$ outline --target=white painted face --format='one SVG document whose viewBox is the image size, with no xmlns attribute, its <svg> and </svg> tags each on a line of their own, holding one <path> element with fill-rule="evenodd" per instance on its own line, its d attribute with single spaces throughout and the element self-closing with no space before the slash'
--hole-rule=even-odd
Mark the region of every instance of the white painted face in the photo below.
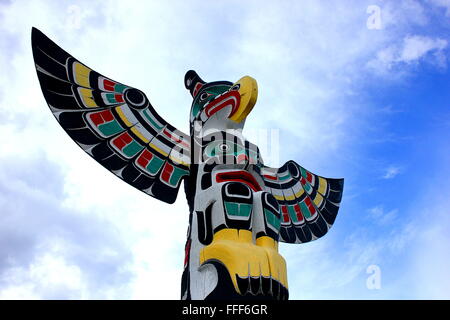
<svg viewBox="0 0 450 320">
<path fill-rule="evenodd" d="M 238 109 L 240 102 L 240 96 L 237 90 L 233 88 L 231 83 L 225 82 L 217 82 L 215 83 L 209 83 L 204 85 L 195 97 L 192 104 L 190 118 L 192 127 L 195 121 L 195 130 L 197 133 L 201 126 L 202 131 L 210 133 L 214 131 L 224 131 L 228 129 L 243 129 L 244 122 L 239 123 L 230 119 L 230 116 Z"/>
<path fill-rule="evenodd" d="M 235 122 L 229 118 L 232 108 L 233 107 L 227 106 L 212 114 L 207 119 L 203 124 L 203 130 L 206 134 L 211 133 L 215 131 L 228 131 L 232 130 L 235 131 L 237 130 L 242 131 L 245 123 L 245 119 L 240 122 Z"/>
</svg>

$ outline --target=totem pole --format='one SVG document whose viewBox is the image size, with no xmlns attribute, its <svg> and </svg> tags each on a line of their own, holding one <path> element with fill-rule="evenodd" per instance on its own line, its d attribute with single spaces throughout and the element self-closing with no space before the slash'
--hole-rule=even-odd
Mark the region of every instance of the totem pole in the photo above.
<svg viewBox="0 0 450 320">
<path fill-rule="evenodd" d="M 264 165 L 257 147 L 242 136 L 242 130 L 246 119 L 256 102 L 258 90 L 255 79 L 246 76 L 234 83 L 226 81 L 205 82 L 192 69 L 185 74 L 185 86 L 193 97 L 190 115 L 190 135 L 184 134 L 159 116 L 143 92 L 105 77 L 84 65 L 58 46 L 37 29 L 32 28 L 32 49 L 38 76 L 44 96 L 54 116 L 69 135 L 81 148 L 111 172 L 136 188 L 157 199 L 169 203 L 175 202 L 182 179 L 190 212 L 181 289 L 181 299 L 288 299 L 288 289 L 286 262 L 278 252 L 278 243 L 305 243 L 324 236 L 335 221 L 343 191 L 343 179 L 329 179 L 311 173 L 293 161 L 289 161 L 279 168 L 272 168 Z"/>
</svg>

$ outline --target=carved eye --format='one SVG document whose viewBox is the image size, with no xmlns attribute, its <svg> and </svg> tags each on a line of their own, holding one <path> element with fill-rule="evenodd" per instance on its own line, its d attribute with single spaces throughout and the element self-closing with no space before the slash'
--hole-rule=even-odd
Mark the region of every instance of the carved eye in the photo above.
<svg viewBox="0 0 450 320">
<path fill-rule="evenodd" d="M 232 90 L 237 91 L 240 89 L 240 84 L 235 84 L 234 86 L 230 88 L 230 91 L 234 91 Z"/>
<path fill-rule="evenodd" d="M 147 101 L 145 96 L 142 92 L 138 90 L 133 88 L 128 88 L 124 93 L 124 97 L 127 103 L 134 108 L 138 109 L 142 109 L 146 107 L 147 105 Z"/>
<path fill-rule="evenodd" d="M 220 146 L 219 144 L 219 149 L 221 152 L 225 152 L 228 151 L 229 147 L 227 144 L 221 144 Z"/>
<path fill-rule="evenodd" d="M 203 92 L 200 96 L 200 101 L 202 101 L 206 100 L 209 96 L 210 95 L 206 92 Z"/>
</svg>

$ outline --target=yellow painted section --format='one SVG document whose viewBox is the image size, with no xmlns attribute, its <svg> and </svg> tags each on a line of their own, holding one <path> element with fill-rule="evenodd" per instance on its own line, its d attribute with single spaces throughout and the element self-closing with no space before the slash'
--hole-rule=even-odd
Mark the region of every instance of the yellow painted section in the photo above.
<svg viewBox="0 0 450 320">
<path fill-rule="evenodd" d="M 288 289 L 287 272 L 287 268 L 285 260 L 278 252 L 278 242 L 271 238 L 266 236 L 262 236 L 256 240 L 256 245 L 264 248 L 266 252 L 269 263 L 270 270 L 271 276 L 282 284 Z"/>
<path fill-rule="evenodd" d="M 295 198 L 300 198 L 301 195 L 305 192 L 303 188 L 301 187 L 300 191 L 296 193 L 295 194 Z"/>
<path fill-rule="evenodd" d="M 149 146 L 157 151 L 161 154 L 167 157 L 168 155 L 168 153 L 167 153 L 161 149 L 159 148 L 155 145 L 151 143 L 150 142 Z"/>
<path fill-rule="evenodd" d="M 296 196 L 295 198 L 295 195 L 288 195 L 290 196 L 285 196 L 285 199 L 288 200 L 295 200 Z"/>
<path fill-rule="evenodd" d="M 277 250 L 278 250 L 278 242 L 276 241 L 272 238 L 265 236 L 263 236 L 256 239 L 256 245 L 272 249 Z"/>
<path fill-rule="evenodd" d="M 247 230 L 227 229 L 223 229 L 214 234 L 212 243 L 201 250 L 200 255 L 200 265 L 211 260 L 217 260 L 224 264 L 230 275 L 236 291 L 241 293 L 238 287 L 236 275 L 245 278 L 251 276 L 255 277 L 262 276 L 267 277 L 271 276 L 287 287 L 287 277 L 285 260 L 279 255 L 277 250 L 278 244 L 272 239 L 268 237 L 262 237 L 257 240 L 256 245 L 252 240 L 252 232 Z"/>
<path fill-rule="evenodd" d="M 121 107 L 117 107 L 115 108 L 121 119 L 128 127 L 131 127 L 133 124 L 130 122 L 121 109 Z"/>
<path fill-rule="evenodd" d="M 321 204 L 323 200 L 323 196 L 319 193 L 316 193 L 316 195 L 313 201 L 318 208 Z"/>
<path fill-rule="evenodd" d="M 325 195 L 327 186 L 327 182 L 324 178 L 320 177 L 319 178 L 319 184 L 318 191 L 323 195 Z"/>
<path fill-rule="evenodd" d="M 133 133 L 141 139 L 141 141 L 145 142 L 146 145 L 150 140 L 149 140 L 143 136 L 143 135 L 136 127 L 132 127 L 131 130 Z"/>
<path fill-rule="evenodd" d="M 242 122 L 246 118 L 253 108 L 256 103 L 257 99 L 258 93 L 257 83 L 255 79 L 249 76 L 245 76 L 240 79 L 233 85 L 240 84 L 240 88 L 238 91 L 241 97 L 239 106 L 237 111 L 233 115 L 230 119 L 236 122 Z"/>
<path fill-rule="evenodd" d="M 80 87 L 79 89 L 78 87 L 78 91 L 82 100 L 86 107 L 91 108 L 97 107 L 97 104 L 96 104 L 92 95 L 92 90 L 90 89 Z"/>
<path fill-rule="evenodd" d="M 92 70 L 88 68 L 82 64 L 78 62 L 74 62 L 74 76 L 76 83 L 82 86 L 86 87 L 90 87 L 89 79 L 89 75 L 91 71 Z"/>
<path fill-rule="evenodd" d="M 273 195 L 276 199 L 277 200 L 285 200 L 284 196 L 282 195 Z"/>
</svg>

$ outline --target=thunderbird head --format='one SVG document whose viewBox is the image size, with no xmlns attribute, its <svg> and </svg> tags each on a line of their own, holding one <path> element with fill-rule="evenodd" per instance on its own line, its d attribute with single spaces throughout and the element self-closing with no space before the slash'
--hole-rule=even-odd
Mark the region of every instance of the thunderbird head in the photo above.
<svg viewBox="0 0 450 320">
<path fill-rule="evenodd" d="M 195 71 L 191 70 L 185 74 L 185 86 L 190 92 L 193 98 L 190 114 L 190 119 L 191 135 L 193 131 L 195 123 L 200 124 L 203 130 L 218 130 L 223 131 L 232 129 L 237 130 L 242 129 L 246 118 L 256 103 L 258 91 L 256 80 L 249 76 L 245 76 L 234 83 L 227 81 L 217 81 L 207 83 L 201 79 Z"/>
</svg>

